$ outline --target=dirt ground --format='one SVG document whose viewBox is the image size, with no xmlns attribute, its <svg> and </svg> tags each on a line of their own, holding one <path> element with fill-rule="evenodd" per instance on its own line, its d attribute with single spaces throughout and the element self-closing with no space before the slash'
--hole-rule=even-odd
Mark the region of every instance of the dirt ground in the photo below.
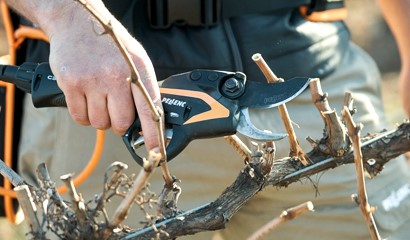
<svg viewBox="0 0 410 240">
<path fill-rule="evenodd" d="M 401 122 L 405 117 L 398 96 L 398 87 L 397 83 L 399 66 L 400 63 L 396 47 L 392 37 L 378 10 L 375 6 L 374 0 L 360 0 L 362 1 L 347 0 L 347 5 L 349 12 L 347 23 L 352 32 L 352 40 L 362 47 L 367 51 L 375 58 L 377 63 L 383 74 L 383 86 L 382 91 L 388 118 L 392 125 Z M 6 240 L 17 239 L 24 239 L 24 227 L 10 224 L 6 219 L 0 219 L 0 239 Z M 7 54 L 7 44 L 2 23 L 0 21 L 0 56 Z"/>
</svg>

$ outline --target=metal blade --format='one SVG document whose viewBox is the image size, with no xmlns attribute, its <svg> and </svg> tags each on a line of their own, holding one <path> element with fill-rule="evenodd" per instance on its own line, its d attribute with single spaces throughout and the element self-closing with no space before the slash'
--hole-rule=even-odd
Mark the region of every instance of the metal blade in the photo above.
<svg viewBox="0 0 410 240">
<path fill-rule="evenodd" d="M 239 104 L 241 107 L 260 108 L 270 108 L 278 106 L 289 101 L 293 99 L 297 96 L 304 91 L 309 84 L 311 79 L 303 77 L 295 77 L 284 82 L 272 83 L 263 83 L 252 81 L 246 81 L 246 87 L 245 92 L 239 99 Z"/>
<path fill-rule="evenodd" d="M 247 108 L 245 108 L 240 111 L 239 122 L 237 127 L 237 131 L 246 136 L 252 139 L 262 141 L 268 141 L 279 140 L 284 138 L 288 136 L 287 134 L 283 134 L 273 133 L 271 131 L 265 130 L 261 130 L 255 127 L 252 123 L 250 119 L 249 113 Z"/>
<path fill-rule="evenodd" d="M 136 139 L 132 139 L 132 146 L 135 148 L 133 149 L 137 149 L 143 145 L 145 145 L 145 140 L 143 135 L 141 136 L 140 136 Z M 171 129 L 166 129 L 165 132 L 165 137 L 167 141 L 171 140 L 173 135 L 173 130 Z"/>
</svg>

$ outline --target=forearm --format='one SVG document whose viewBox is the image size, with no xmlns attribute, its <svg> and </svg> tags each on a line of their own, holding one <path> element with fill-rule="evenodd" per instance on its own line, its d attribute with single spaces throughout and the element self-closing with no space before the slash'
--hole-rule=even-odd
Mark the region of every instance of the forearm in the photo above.
<svg viewBox="0 0 410 240">
<path fill-rule="evenodd" d="M 401 63 L 402 61 L 402 67 L 410 67 L 410 19 L 408 16 L 408 11 L 410 8 L 410 0 L 378 0 L 379 5 L 387 23 L 389 26 L 395 38 L 400 51 Z"/>
<path fill-rule="evenodd" d="M 382 12 L 394 36 L 399 49 L 401 61 L 401 69 L 399 83 L 399 87 L 401 96 L 401 100 L 404 110 L 409 117 L 410 115 L 410 47 L 410 19 L 408 16 L 408 11 L 410 8 L 410 0 L 378 0 L 379 5 Z"/>
<path fill-rule="evenodd" d="M 6 0 L 6 2 L 9 6 L 41 28 L 49 37 L 56 31 L 64 29 L 63 27 L 73 26 L 77 27 L 91 21 L 90 14 L 79 3 L 74 0 Z M 112 17 L 112 16 L 101 1 L 93 0 L 88 3 L 102 16 L 107 19 Z"/>
</svg>

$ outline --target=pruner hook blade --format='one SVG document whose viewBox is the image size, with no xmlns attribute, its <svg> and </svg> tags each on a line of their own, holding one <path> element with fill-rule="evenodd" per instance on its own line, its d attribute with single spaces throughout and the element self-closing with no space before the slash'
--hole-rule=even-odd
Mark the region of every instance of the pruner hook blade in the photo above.
<svg viewBox="0 0 410 240">
<path fill-rule="evenodd" d="M 237 131 L 242 134 L 254 140 L 263 141 L 273 141 L 280 140 L 288 136 L 287 134 L 281 133 L 272 133 L 271 131 L 267 130 L 261 130 L 255 127 L 251 121 L 248 108 L 244 108 L 240 110 L 239 123 L 238 121 Z"/>
</svg>

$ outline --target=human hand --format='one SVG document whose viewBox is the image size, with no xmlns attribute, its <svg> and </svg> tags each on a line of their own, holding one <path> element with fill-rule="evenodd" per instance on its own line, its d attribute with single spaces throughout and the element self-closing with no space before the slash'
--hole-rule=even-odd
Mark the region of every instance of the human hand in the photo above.
<svg viewBox="0 0 410 240">
<path fill-rule="evenodd" d="M 130 75 L 130 70 L 119 50 L 109 34 L 100 35 L 103 31 L 98 22 L 90 20 L 90 14 L 77 4 L 74 8 L 63 9 L 60 16 L 47 25 L 43 23 L 44 29 L 50 40 L 50 65 L 59 85 L 66 97 L 68 109 L 74 121 L 82 125 L 90 125 L 98 129 L 107 129 L 111 127 L 117 134 L 123 134 L 132 123 L 135 117 L 135 108 L 137 109 L 144 133 L 145 144 L 148 150 L 158 146 L 158 139 L 155 124 L 152 120 L 152 114 L 139 89 L 133 84 L 126 80 Z M 113 20 L 113 25 L 119 38 L 130 53 L 143 83 L 156 106 L 161 106 L 159 90 L 151 61 L 143 48 L 117 21 Z"/>
</svg>

